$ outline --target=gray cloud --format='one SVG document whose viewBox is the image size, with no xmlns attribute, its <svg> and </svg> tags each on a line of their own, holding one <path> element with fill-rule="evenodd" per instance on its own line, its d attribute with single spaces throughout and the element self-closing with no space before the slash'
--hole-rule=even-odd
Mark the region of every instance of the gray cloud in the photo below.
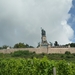
<svg viewBox="0 0 75 75">
<path fill-rule="evenodd" d="M 70 40 L 73 38 L 74 31 L 73 30 L 70 26 L 70 25 L 67 24 L 67 20 L 70 18 L 70 14 L 68 14 L 69 11 L 72 6 L 72 0 L 61 0 L 63 1 L 59 0 L 0 0 L 0 45 L 4 45 L 4 44 L 13 46 L 15 43 L 22 42 L 27 43 L 31 45 L 37 46 L 37 44 L 40 40 L 41 42 L 41 36 L 40 32 L 41 33 L 40 29 L 41 27 L 45 29 L 47 33 L 47 37 L 48 41 L 54 42 L 56 40 L 61 44 L 63 44 L 71 42 Z"/>
</svg>

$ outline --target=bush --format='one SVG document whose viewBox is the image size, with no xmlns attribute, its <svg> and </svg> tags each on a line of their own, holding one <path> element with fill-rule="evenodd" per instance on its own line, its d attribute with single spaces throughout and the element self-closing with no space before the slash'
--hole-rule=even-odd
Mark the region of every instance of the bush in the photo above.
<svg viewBox="0 0 75 75">
<path fill-rule="evenodd" d="M 68 54 L 72 54 L 68 51 L 66 51 L 65 54 L 70 55 Z"/>
<path fill-rule="evenodd" d="M 75 53 L 73 53 L 73 56 L 75 56 Z"/>
<path fill-rule="evenodd" d="M 66 55 L 66 58 L 73 58 L 73 56 L 71 55 Z"/>
<path fill-rule="evenodd" d="M 23 51 L 19 50 L 20 51 L 16 51 L 13 53 L 12 54 L 13 57 L 23 57 L 30 54 L 31 53 L 27 50 Z"/>
</svg>

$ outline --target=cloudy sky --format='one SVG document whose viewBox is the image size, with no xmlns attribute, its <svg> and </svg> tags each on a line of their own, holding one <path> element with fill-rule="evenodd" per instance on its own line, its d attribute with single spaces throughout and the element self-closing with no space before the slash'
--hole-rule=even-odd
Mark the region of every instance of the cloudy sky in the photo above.
<svg viewBox="0 0 75 75">
<path fill-rule="evenodd" d="M 75 0 L 0 0 L 0 46 L 5 45 L 13 46 L 15 44 L 20 42 L 24 43 L 28 43 L 28 44 L 33 46 L 37 46 L 38 42 L 41 42 L 41 27 L 46 30 L 46 33 L 48 42 L 50 42 L 54 43 L 54 41 L 58 41 L 59 44 L 66 44 L 71 42 L 75 42 L 75 25 L 74 27 L 75 21 Z"/>
</svg>

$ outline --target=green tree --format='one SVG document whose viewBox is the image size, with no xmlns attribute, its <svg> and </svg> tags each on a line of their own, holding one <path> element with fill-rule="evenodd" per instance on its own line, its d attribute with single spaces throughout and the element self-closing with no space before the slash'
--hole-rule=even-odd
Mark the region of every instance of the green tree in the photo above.
<svg viewBox="0 0 75 75">
<path fill-rule="evenodd" d="M 14 48 L 35 48 L 33 46 L 29 46 L 27 43 L 26 45 L 23 43 L 18 43 L 14 45 Z"/>
<path fill-rule="evenodd" d="M 55 40 L 54 46 L 59 46 L 58 42 L 56 41 Z"/>
<path fill-rule="evenodd" d="M 71 43 L 70 45 L 71 47 L 75 47 L 75 43 Z"/>
<path fill-rule="evenodd" d="M 29 48 L 35 48 L 33 46 L 29 46 Z"/>
<path fill-rule="evenodd" d="M 28 44 L 24 45 L 27 47 L 25 48 L 29 48 L 29 45 Z"/>
<path fill-rule="evenodd" d="M 3 48 L 1 47 L 0 47 L 1 50 Z"/>
<path fill-rule="evenodd" d="M 7 49 L 8 46 L 7 45 L 3 45 L 2 48 L 3 49 Z"/>
<path fill-rule="evenodd" d="M 70 47 L 75 47 L 75 43 L 70 43 L 63 46 L 66 46 L 70 45 Z"/>
<path fill-rule="evenodd" d="M 18 43 L 14 45 L 14 48 L 25 48 L 26 47 L 24 43 Z"/>
</svg>

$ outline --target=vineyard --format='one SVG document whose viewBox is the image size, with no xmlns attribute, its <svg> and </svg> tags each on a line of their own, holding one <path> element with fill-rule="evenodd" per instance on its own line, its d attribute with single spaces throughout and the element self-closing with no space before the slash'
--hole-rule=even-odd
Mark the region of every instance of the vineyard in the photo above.
<svg viewBox="0 0 75 75">
<path fill-rule="evenodd" d="M 35 57 L 32 59 L 18 58 L 3 58 L 1 59 L 0 57 L 0 75 L 53 75 L 53 67 L 57 68 L 56 69 L 56 75 L 75 75 L 75 63 L 70 62 L 69 64 L 68 62 L 64 60 L 56 61 L 52 60 L 48 60 L 47 57 L 41 58 L 35 58 Z"/>
</svg>

